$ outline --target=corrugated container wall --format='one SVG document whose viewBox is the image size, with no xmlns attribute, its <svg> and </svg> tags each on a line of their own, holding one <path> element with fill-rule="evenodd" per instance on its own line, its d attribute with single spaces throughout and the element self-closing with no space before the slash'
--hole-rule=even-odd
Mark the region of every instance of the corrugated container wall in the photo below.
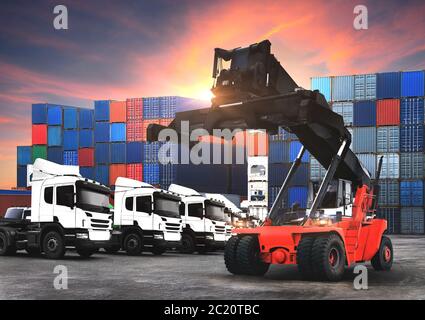
<svg viewBox="0 0 425 320">
<path fill-rule="evenodd" d="M 288 162 L 289 160 L 289 143 L 286 141 L 270 141 L 269 146 L 269 162 L 272 163 L 281 163 Z"/>
<path fill-rule="evenodd" d="M 47 159 L 47 146 L 33 146 L 32 149 L 32 161 L 34 162 L 37 158 L 46 159 Z"/>
<path fill-rule="evenodd" d="M 79 147 L 82 148 L 90 148 L 94 146 L 94 134 L 93 136 L 94 130 L 84 129 L 79 131 Z"/>
<path fill-rule="evenodd" d="M 307 207 L 308 193 L 308 188 L 306 187 L 289 187 L 288 192 L 288 204 L 290 208 L 293 204 L 298 203 L 299 207 L 301 208 L 305 208 Z"/>
<path fill-rule="evenodd" d="M 24 188 L 28 187 L 27 186 L 27 167 L 25 166 L 18 166 L 17 169 L 17 187 Z"/>
<path fill-rule="evenodd" d="M 104 142 L 105 143 L 110 141 L 110 123 L 108 122 L 96 122 L 95 125 L 95 130 L 94 135 L 95 141 L 96 143 L 100 143 Z"/>
<path fill-rule="evenodd" d="M 95 108 L 95 121 L 105 121 L 109 122 L 110 120 L 110 101 L 108 100 L 100 100 L 94 102 Z"/>
<path fill-rule="evenodd" d="M 424 189 L 422 180 L 416 180 L 412 181 L 400 181 L 400 202 L 402 206 L 423 207 L 424 203 Z"/>
<path fill-rule="evenodd" d="M 47 104 L 32 104 L 32 124 L 47 124 Z"/>
<path fill-rule="evenodd" d="M 379 183 L 380 188 L 379 193 L 379 200 L 378 202 L 379 206 L 397 206 L 400 204 L 399 193 L 400 195 L 399 181 L 397 180 L 380 180 Z"/>
<path fill-rule="evenodd" d="M 126 165 L 124 164 L 111 164 L 109 168 L 109 185 L 111 186 L 115 185 L 116 179 L 119 177 L 126 177 L 127 170 L 126 169 Z"/>
<path fill-rule="evenodd" d="M 354 78 L 354 99 L 358 101 L 361 100 L 372 100 L 376 99 L 376 74 L 366 74 L 364 75 L 356 75 Z"/>
<path fill-rule="evenodd" d="M 402 72 L 401 77 L 401 97 L 422 97 L 425 95 L 424 92 L 425 87 L 424 78 L 424 71 L 412 71 L 408 72 Z"/>
<path fill-rule="evenodd" d="M 109 164 L 110 162 L 110 144 L 108 143 L 97 143 L 95 146 L 95 158 L 96 164 Z"/>
<path fill-rule="evenodd" d="M 104 185 L 109 185 L 109 166 L 105 165 L 99 165 L 95 167 L 95 180 L 99 182 Z"/>
<path fill-rule="evenodd" d="M 37 125 L 32 125 L 32 145 L 46 145 L 47 143 L 47 125 L 41 124 Z"/>
<path fill-rule="evenodd" d="M 408 207 L 406 208 L 401 208 L 401 234 L 424 234 L 424 208 L 414 208 Z"/>
<path fill-rule="evenodd" d="M 80 109 L 79 112 L 79 125 L 80 129 L 93 129 L 94 125 L 94 121 L 93 110 L 87 109 Z"/>
<path fill-rule="evenodd" d="M 63 148 L 61 147 L 48 147 L 47 154 L 47 160 L 53 162 L 57 163 L 62 165 L 64 160 L 63 157 Z"/>
<path fill-rule="evenodd" d="M 335 102 L 337 103 L 332 103 L 332 110 L 337 113 L 339 114 L 343 117 L 344 123 L 345 125 L 350 126 L 353 124 L 353 102 Z"/>
<path fill-rule="evenodd" d="M 126 143 L 112 143 L 110 146 L 110 155 L 111 163 L 118 164 L 122 164 L 126 163 Z"/>
<path fill-rule="evenodd" d="M 160 184 L 160 165 L 156 163 L 145 163 L 143 167 L 143 176 L 144 182 L 151 184 L 157 185 Z"/>
<path fill-rule="evenodd" d="M 382 179 L 398 179 L 399 177 L 399 169 L 400 155 L 395 153 L 382 153 L 384 154 L 380 154 L 376 155 L 378 160 L 383 155 L 383 159 L 380 177 Z"/>
<path fill-rule="evenodd" d="M 160 165 L 160 182 L 161 188 L 168 189 L 169 185 L 175 181 L 176 172 L 175 167 L 175 166 L 171 164 L 166 164 L 168 165 Z"/>
<path fill-rule="evenodd" d="M 401 72 L 389 72 L 385 73 L 377 73 L 377 99 L 399 98 L 401 95 Z"/>
<path fill-rule="evenodd" d="M 356 153 L 376 153 L 376 132 L 377 131 L 376 127 L 354 127 L 353 130 L 353 151 Z"/>
<path fill-rule="evenodd" d="M 63 154 L 63 164 L 66 165 L 78 166 L 78 151 L 64 151 Z"/>
<path fill-rule="evenodd" d="M 142 142 L 130 142 L 128 143 L 127 144 L 127 163 L 142 163 L 144 159 L 143 160 L 144 152 L 144 143 Z"/>
<path fill-rule="evenodd" d="M 376 126 L 376 102 L 374 101 L 361 101 L 359 102 L 355 102 L 353 108 L 353 125 L 361 127 L 362 126 Z"/>
<path fill-rule="evenodd" d="M 400 233 L 400 208 L 393 207 L 383 208 L 378 207 L 378 211 L 377 214 L 378 218 L 384 219 L 387 220 L 387 232 L 390 234 L 396 234 Z"/>
<path fill-rule="evenodd" d="M 125 142 L 126 140 L 126 124 L 124 123 L 113 123 L 111 124 L 111 128 L 110 141 L 113 142 Z"/>
<path fill-rule="evenodd" d="M 331 101 L 331 78 L 329 77 L 314 77 L 312 78 L 311 79 L 311 90 L 318 90 L 323 94 L 327 101 Z"/>
<path fill-rule="evenodd" d="M 295 160 L 299 153 L 301 149 L 302 145 L 299 141 L 292 141 L 290 142 L 289 153 L 289 161 L 291 162 L 295 161 Z M 309 162 L 309 155 L 308 151 L 305 151 L 301 159 L 302 162 Z"/>
<path fill-rule="evenodd" d="M 79 149 L 78 152 L 79 166 L 87 167 L 91 167 L 94 166 L 94 149 L 90 148 L 86 148 L 84 149 Z"/>
<path fill-rule="evenodd" d="M 313 157 L 311 155 L 310 160 L 310 180 L 313 181 L 320 181 L 324 178 L 326 173 L 326 169 Z"/>
<path fill-rule="evenodd" d="M 125 101 L 112 101 L 110 104 L 110 122 L 113 123 L 122 123 L 126 122 L 127 118 L 126 113 L 126 109 L 127 109 Z"/>
<path fill-rule="evenodd" d="M 386 100 L 381 100 L 377 101 L 377 126 L 397 125 L 401 124 L 400 123 L 400 99 L 388 99 Z"/>
<path fill-rule="evenodd" d="M 80 167 L 80 173 L 82 176 L 83 177 L 88 179 L 93 180 L 95 179 L 95 175 L 94 168 L 92 167 Z"/>
<path fill-rule="evenodd" d="M 400 148 L 401 152 L 422 152 L 424 149 L 424 125 L 410 125 L 406 126 L 402 126 L 400 129 Z"/>
<path fill-rule="evenodd" d="M 64 116 L 64 129 L 77 129 L 78 127 L 78 110 L 75 108 L 66 108 L 63 110 Z"/>
<path fill-rule="evenodd" d="M 400 175 L 401 179 L 423 179 L 425 176 L 425 155 L 422 153 L 401 153 L 400 158 Z"/>
<path fill-rule="evenodd" d="M 416 124 L 424 124 L 424 98 L 407 98 L 401 100 L 400 122 L 405 125 Z"/>
<path fill-rule="evenodd" d="M 48 146 L 60 146 L 63 144 L 62 137 L 62 127 L 60 126 L 48 126 Z"/>
<path fill-rule="evenodd" d="M 374 154 L 357 154 L 358 157 L 360 161 L 369 172 L 371 176 L 372 179 L 374 179 L 376 175 L 376 155 Z"/>
<path fill-rule="evenodd" d="M 144 119 L 143 118 L 143 99 L 141 98 L 132 98 L 126 100 L 126 106 L 127 110 L 126 111 L 127 121 L 131 121 Z"/>
<path fill-rule="evenodd" d="M 143 166 L 140 162 L 139 164 L 127 164 L 126 168 L 127 172 L 126 173 L 128 178 L 135 180 L 142 181 L 143 181 Z"/>
<path fill-rule="evenodd" d="M 49 105 L 48 108 L 48 125 L 51 126 L 51 125 L 56 126 L 56 125 L 61 126 L 62 124 L 62 108 L 59 106 L 53 105 Z"/>
<path fill-rule="evenodd" d="M 29 164 L 32 164 L 32 147 L 30 146 L 18 146 L 17 149 L 17 165 L 21 166 L 25 166 Z"/>
<path fill-rule="evenodd" d="M 79 143 L 78 132 L 77 130 L 65 130 L 63 133 L 63 142 L 64 150 L 78 150 Z"/>
<path fill-rule="evenodd" d="M 332 92 L 331 90 L 332 96 L 332 101 L 350 101 L 354 99 L 354 77 L 352 76 L 334 76 L 336 77 L 332 77 L 332 86 L 331 84 Z"/>
<path fill-rule="evenodd" d="M 156 119 L 160 117 L 160 101 L 159 97 L 151 97 L 147 98 L 143 98 L 143 118 L 146 119 Z"/>
<path fill-rule="evenodd" d="M 381 153 L 394 152 L 399 152 L 400 146 L 400 130 L 398 126 L 388 126 L 384 127 L 377 127 L 377 152 Z"/>
</svg>

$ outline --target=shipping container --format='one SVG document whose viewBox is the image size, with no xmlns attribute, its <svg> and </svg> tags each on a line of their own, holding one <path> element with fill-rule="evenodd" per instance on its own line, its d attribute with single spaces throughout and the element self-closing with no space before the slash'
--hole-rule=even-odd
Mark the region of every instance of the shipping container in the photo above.
<svg viewBox="0 0 425 320">
<path fill-rule="evenodd" d="M 376 127 L 354 127 L 353 130 L 353 151 L 356 153 L 376 153 L 376 141 L 377 143 L 376 132 L 377 131 Z"/>
<path fill-rule="evenodd" d="M 17 165 L 20 166 L 25 166 L 29 164 L 32 164 L 32 147 L 30 146 L 18 146 L 17 149 Z"/>
<path fill-rule="evenodd" d="M 270 141 L 269 150 L 269 162 L 272 163 L 284 163 L 289 162 L 289 147 L 290 143 L 286 141 Z"/>
<path fill-rule="evenodd" d="M 175 164 L 179 163 L 179 148 L 178 144 L 170 142 L 163 142 L 165 143 L 161 143 L 158 154 L 158 161 L 162 164 L 166 164 L 170 163 Z"/>
<path fill-rule="evenodd" d="M 32 145 L 47 145 L 47 125 L 41 124 L 34 124 L 36 125 L 32 125 Z"/>
<path fill-rule="evenodd" d="M 275 200 L 276 199 L 280 189 L 281 188 L 277 186 L 273 186 L 268 188 L 268 200 L 269 208 L 270 210 Z M 280 208 L 287 208 L 288 206 L 288 193 L 285 194 L 283 196 L 282 200 L 279 205 L 278 203 L 277 206 Z"/>
<path fill-rule="evenodd" d="M 126 177 L 127 170 L 126 169 L 126 164 L 111 164 L 109 168 L 109 184 L 110 186 L 114 186 L 117 178 L 120 177 Z"/>
<path fill-rule="evenodd" d="M 308 192 L 308 188 L 306 187 L 289 187 L 288 192 L 288 206 L 291 207 L 295 204 L 299 204 L 299 208 L 307 208 Z"/>
<path fill-rule="evenodd" d="M 47 124 L 47 104 L 32 104 L 32 124 Z"/>
<path fill-rule="evenodd" d="M 319 90 L 322 95 L 324 95 L 324 96 L 327 101 L 331 101 L 331 78 L 329 77 L 314 77 L 312 78 L 311 79 L 311 90 Z"/>
<path fill-rule="evenodd" d="M 26 188 L 27 186 L 27 166 L 18 166 L 17 169 L 17 187 L 22 188 Z M 0 213 L 3 214 L 3 213 L 4 212 Z M 14 205 L 16 205 L 15 203 Z"/>
<path fill-rule="evenodd" d="M 424 203 L 424 189 L 422 180 L 416 180 L 412 181 L 400 181 L 400 200 L 401 206 L 407 207 L 411 206 L 412 207 L 423 207 Z"/>
<path fill-rule="evenodd" d="M 398 126 L 387 126 L 383 127 L 377 127 L 377 152 L 381 153 L 394 152 L 399 152 L 400 148 L 400 130 Z"/>
<path fill-rule="evenodd" d="M 325 175 L 327 170 L 312 156 L 310 158 L 310 180 L 313 181 L 322 181 Z"/>
<path fill-rule="evenodd" d="M 399 154 L 393 153 L 382 153 L 377 155 L 377 159 L 378 161 L 382 155 L 383 159 L 380 177 L 382 179 L 398 179 L 399 177 L 399 166 L 400 158 Z"/>
<path fill-rule="evenodd" d="M 400 153 L 400 179 L 423 179 L 425 176 L 425 157 L 424 153 Z"/>
<path fill-rule="evenodd" d="M 109 122 L 110 120 L 110 101 L 108 100 L 99 100 L 94 102 L 95 110 L 94 109 L 95 117 L 95 121 L 102 121 Z"/>
<path fill-rule="evenodd" d="M 424 98 L 407 98 L 401 100 L 401 108 L 400 106 L 401 111 L 400 120 L 401 124 L 407 125 L 414 124 L 424 124 Z"/>
<path fill-rule="evenodd" d="M 378 207 L 377 217 L 381 219 L 383 219 L 387 220 L 387 233 L 392 234 L 399 234 L 400 232 L 400 222 L 401 224 L 400 217 L 400 208 L 394 207 L 388 207 L 384 208 Z"/>
<path fill-rule="evenodd" d="M 144 119 L 143 118 L 143 99 L 141 98 L 132 98 L 126 100 L 126 113 L 127 121 L 140 120 Z"/>
<path fill-rule="evenodd" d="M 377 126 L 397 125 L 401 124 L 400 123 L 400 99 L 388 99 L 386 100 L 378 100 L 376 108 L 377 108 Z"/>
<path fill-rule="evenodd" d="M 113 142 L 125 142 L 126 140 L 126 124 L 124 123 L 113 123 L 111 124 L 111 128 L 110 141 Z"/>
<path fill-rule="evenodd" d="M 174 118 L 175 116 L 177 105 L 177 98 L 173 96 L 167 96 L 165 97 L 160 97 L 160 112 L 159 117 L 164 119 L 167 118 Z"/>
<path fill-rule="evenodd" d="M 290 142 L 289 151 L 289 161 L 291 162 L 295 161 L 295 160 L 299 153 L 301 149 L 302 145 L 299 141 L 292 141 Z M 309 154 L 307 150 L 306 150 L 303 155 L 301 161 L 305 163 L 308 163 L 309 161 Z"/>
<path fill-rule="evenodd" d="M 64 160 L 63 157 L 63 153 L 64 151 L 62 147 L 48 147 L 47 152 L 47 160 L 62 165 Z"/>
<path fill-rule="evenodd" d="M 94 137 L 96 143 L 105 143 L 110 141 L 110 123 L 108 122 L 96 122 L 95 125 Z"/>
<path fill-rule="evenodd" d="M 127 163 L 133 164 L 134 163 L 141 163 L 143 162 L 144 154 L 144 143 L 142 142 L 131 142 L 127 143 L 127 158 L 126 156 Z"/>
<path fill-rule="evenodd" d="M 79 143 L 78 132 L 77 130 L 64 130 L 63 133 L 63 144 L 64 150 L 74 151 L 78 150 Z"/>
<path fill-rule="evenodd" d="M 95 180 L 100 183 L 107 186 L 109 185 L 109 166 L 107 165 L 97 165 L 95 168 Z"/>
<path fill-rule="evenodd" d="M 62 132 L 62 127 L 60 126 L 48 126 L 48 146 L 61 146 L 63 145 Z"/>
<path fill-rule="evenodd" d="M 247 188 L 248 182 L 247 165 L 245 164 L 235 164 L 231 166 L 231 193 L 243 196 L 247 196 Z"/>
<path fill-rule="evenodd" d="M 265 131 L 263 132 L 249 132 L 246 136 L 247 141 L 246 142 L 247 147 L 249 156 L 267 156 L 269 153 L 268 137 L 266 132 Z"/>
<path fill-rule="evenodd" d="M 142 122 L 141 135 L 142 141 L 146 141 L 147 139 L 147 130 L 150 124 L 159 124 L 160 119 L 149 119 L 147 120 L 143 120 Z M 136 130 L 136 136 L 137 138 L 139 134 Z"/>
<path fill-rule="evenodd" d="M 95 146 L 95 158 L 96 164 L 109 164 L 110 162 L 110 144 L 108 143 L 96 143 Z"/>
<path fill-rule="evenodd" d="M 125 123 L 127 119 L 126 112 L 126 101 L 111 101 L 110 106 L 110 122 L 113 123 Z"/>
<path fill-rule="evenodd" d="M 79 128 L 82 129 L 93 129 L 94 127 L 94 119 L 93 110 L 89 109 L 80 109 L 79 112 Z"/>
<path fill-rule="evenodd" d="M 90 167 L 94 166 L 94 149 L 92 148 L 82 148 L 84 149 L 79 149 L 78 152 L 79 166 Z"/>
<path fill-rule="evenodd" d="M 78 127 L 78 109 L 76 108 L 71 108 L 67 107 L 63 109 L 64 125 L 64 129 L 77 129 Z"/>
<path fill-rule="evenodd" d="M 93 130 L 85 129 L 79 131 L 79 147 L 82 148 L 92 148 L 94 145 L 94 134 Z"/>
<path fill-rule="evenodd" d="M 424 234 L 424 208 L 407 207 L 409 208 L 401 208 L 401 234 Z"/>
<path fill-rule="evenodd" d="M 90 180 L 94 180 L 95 179 L 95 175 L 94 168 L 92 167 L 80 167 L 79 169 L 82 177 Z"/>
<path fill-rule="evenodd" d="M 143 161 L 146 163 L 157 163 L 159 159 L 158 158 L 160 147 L 164 144 L 160 142 L 146 142 L 144 146 L 144 152 Z"/>
<path fill-rule="evenodd" d="M 350 101 L 354 99 L 354 76 L 334 76 L 336 77 L 332 77 L 332 85 L 331 83 L 332 91 L 332 101 Z"/>
<path fill-rule="evenodd" d="M 283 183 L 287 175 L 292 164 L 286 163 L 282 164 L 278 164 L 269 164 L 269 172 L 268 179 L 269 185 L 274 186 L 281 186 Z M 291 179 L 290 186 L 307 186 L 309 181 L 309 167 L 307 163 L 302 163 L 298 168 L 294 175 Z"/>
<path fill-rule="evenodd" d="M 47 159 L 47 147 L 46 145 L 42 146 L 43 145 L 32 146 L 32 162 L 39 158 L 48 160 Z"/>
<path fill-rule="evenodd" d="M 220 165 L 210 164 L 200 165 L 186 164 L 184 165 L 180 164 L 176 166 L 176 183 L 182 185 L 195 189 L 199 192 L 220 193 L 229 193 L 229 189 L 231 188 L 229 181 L 229 171 L 231 167 L 228 165 Z M 146 177 L 144 177 L 144 178 L 146 182 Z"/>
<path fill-rule="evenodd" d="M 332 110 L 337 113 L 341 115 L 343 117 L 344 123 L 347 126 L 351 126 L 353 123 L 353 102 L 336 102 L 332 104 Z"/>
<path fill-rule="evenodd" d="M 156 119 L 160 118 L 160 98 L 158 97 L 151 97 L 147 98 L 143 98 L 143 118 L 146 119 Z"/>
<path fill-rule="evenodd" d="M 377 99 L 400 98 L 401 94 L 401 72 L 388 72 L 384 73 L 377 73 Z"/>
<path fill-rule="evenodd" d="M 66 165 L 74 166 L 78 166 L 78 151 L 64 151 L 63 154 L 63 164 Z"/>
<path fill-rule="evenodd" d="M 377 163 L 376 159 L 376 155 L 374 154 L 366 153 L 368 154 L 357 154 L 357 156 L 360 161 L 370 174 L 371 178 L 374 179 L 376 175 L 376 163 Z"/>
<path fill-rule="evenodd" d="M 19 207 L 31 207 L 31 190 L 0 190 L 0 217 L 4 217 L 4 215 L 7 209 L 14 206 Z M 18 187 L 24 188 L 27 186 L 19 186 Z M 17 182 L 19 183 L 19 178 Z M 26 179 L 25 182 L 26 185 Z"/>
<path fill-rule="evenodd" d="M 400 188 L 399 181 L 397 180 L 391 180 L 385 179 L 387 180 L 380 180 L 379 183 L 380 188 L 379 193 L 379 198 L 378 205 L 381 206 L 398 206 L 400 203 Z"/>
<path fill-rule="evenodd" d="M 420 152 L 424 151 L 424 125 L 408 125 L 400 127 L 400 152 Z"/>
<path fill-rule="evenodd" d="M 166 189 L 168 189 L 169 185 L 173 183 L 174 183 L 176 176 L 176 169 L 175 165 L 169 164 L 165 165 L 160 165 L 160 184 L 161 188 Z"/>
<path fill-rule="evenodd" d="M 48 125 L 51 126 L 57 126 L 55 125 L 61 126 L 62 124 L 62 107 L 57 105 L 49 105 L 48 108 Z"/>
<path fill-rule="evenodd" d="M 126 125 L 126 137 L 127 141 L 132 142 L 139 141 L 143 141 L 144 136 L 143 133 L 143 121 L 141 120 L 129 120 Z"/>
<path fill-rule="evenodd" d="M 156 163 L 144 163 L 143 168 L 143 178 L 144 182 L 154 185 L 156 185 L 160 184 L 160 174 L 159 169 L 160 171 L 160 165 Z"/>
<path fill-rule="evenodd" d="M 377 79 L 376 74 L 364 74 L 362 75 L 356 75 L 354 78 L 354 99 L 358 101 L 361 100 L 372 100 L 376 99 L 376 85 Z"/>
<path fill-rule="evenodd" d="M 412 71 L 408 72 L 401 72 L 401 97 L 422 97 L 425 95 L 424 91 L 425 87 L 424 78 L 424 71 Z"/>
<path fill-rule="evenodd" d="M 136 164 L 127 164 L 126 169 L 127 170 L 126 174 L 127 178 L 128 178 L 139 181 L 143 181 L 143 165 L 140 163 Z"/>
<path fill-rule="evenodd" d="M 353 125 L 361 127 L 366 126 L 376 126 L 376 101 L 358 101 L 360 102 L 355 102 L 353 108 Z"/>
<path fill-rule="evenodd" d="M 174 119 L 172 118 L 163 118 L 159 119 L 159 124 L 163 126 L 168 127 L 170 124 Z"/>
<path fill-rule="evenodd" d="M 126 163 L 126 143 L 111 143 L 110 146 L 110 157 L 111 163 L 116 164 L 122 164 Z"/>
</svg>

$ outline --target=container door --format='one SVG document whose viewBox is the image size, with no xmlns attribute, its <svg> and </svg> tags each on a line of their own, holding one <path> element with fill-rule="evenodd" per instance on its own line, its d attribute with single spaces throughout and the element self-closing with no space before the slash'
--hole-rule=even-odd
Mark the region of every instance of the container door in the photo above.
<svg viewBox="0 0 425 320">
<path fill-rule="evenodd" d="M 55 187 L 55 198 L 54 213 L 54 217 L 56 217 L 58 221 L 65 229 L 70 228 L 75 228 L 76 224 L 75 203 L 75 187 L 73 184 L 67 185 L 60 185 Z"/>
</svg>

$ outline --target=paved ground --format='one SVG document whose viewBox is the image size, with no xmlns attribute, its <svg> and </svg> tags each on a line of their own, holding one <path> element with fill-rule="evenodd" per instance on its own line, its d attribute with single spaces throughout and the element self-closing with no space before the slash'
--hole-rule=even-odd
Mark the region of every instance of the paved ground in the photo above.
<svg viewBox="0 0 425 320">
<path fill-rule="evenodd" d="M 209 255 L 183 255 L 175 253 L 168 253 L 159 257 L 148 254 L 138 257 L 129 257 L 123 254 L 113 255 L 99 254 L 88 260 L 82 260 L 74 253 L 70 253 L 64 261 L 51 261 L 40 258 L 31 258 L 23 253 L 14 257 L 0 257 L 0 299 L 386 299 L 425 299 L 425 237 L 392 236 L 396 256 L 392 272 L 375 272 L 369 265 L 369 291 L 357 291 L 353 289 L 353 270 L 347 270 L 344 281 L 337 283 L 326 283 L 302 281 L 295 266 L 273 266 L 264 278 L 254 278 L 230 275 L 225 269 L 222 254 L 216 253 Z M 52 272 L 57 265 L 65 265 L 68 269 L 69 282 L 67 290 L 55 290 L 53 285 L 54 279 L 57 275 Z"/>
</svg>

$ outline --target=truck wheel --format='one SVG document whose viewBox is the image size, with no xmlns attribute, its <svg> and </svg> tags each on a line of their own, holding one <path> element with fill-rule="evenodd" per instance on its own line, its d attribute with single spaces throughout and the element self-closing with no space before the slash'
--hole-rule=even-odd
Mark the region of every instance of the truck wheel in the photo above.
<svg viewBox="0 0 425 320">
<path fill-rule="evenodd" d="M 334 234 L 318 237 L 314 241 L 311 254 L 312 254 L 312 264 L 314 275 L 318 280 L 337 281 L 341 280 L 344 274 L 346 257 L 343 243 L 340 238 L 340 237 Z"/>
<path fill-rule="evenodd" d="M 76 248 L 77 253 L 83 258 L 88 258 L 92 256 L 92 255 L 98 251 L 97 249 L 81 248 Z"/>
<path fill-rule="evenodd" d="M 14 255 L 16 252 L 17 251 L 15 246 L 13 245 L 8 245 L 7 242 L 7 237 L 5 233 L 1 232 L 0 233 L 0 256 Z"/>
<path fill-rule="evenodd" d="M 373 258 L 372 257 L 371 263 L 374 269 L 378 271 L 388 271 L 391 269 L 393 261 L 393 248 L 391 240 L 386 236 L 382 236 L 382 238 L 380 246 L 378 251 Z"/>
<path fill-rule="evenodd" d="M 237 249 L 239 242 L 239 238 L 235 236 L 234 236 L 230 238 L 226 244 L 224 252 L 224 259 L 225 265 L 228 271 L 233 274 L 237 275 L 242 274 L 238 263 L 236 255 Z"/>
<path fill-rule="evenodd" d="M 181 246 L 179 251 L 182 253 L 189 254 L 193 254 L 195 250 L 195 243 L 193 239 L 190 235 L 186 234 L 183 234 L 181 240 Z"/>
<path fill-rule="evenodd" d="M 264 275 L 269 269 L 269 264 L 262 261 L 260 255 L 260 251 L 258 239 L 256 236 L 247 235 L 240 239 L 236 252 L 237 263 L 238 263 L 241 273 L 245 275 L 260 276 Z"/>
<path fill-rule="evenodd" d="M 41 255 L 41 252 L 39 248 L 33 247 L 29 247 L 25 249 L 28 254 L 33 257 L 35 257 Z"/>
<path fill-rule="evenodd" d="M 155 255 L 161 255 L 166 252 L 167 248 L 163 247 L 153 247 L 151 252 Z"/>
<path fill-rule="evenodd" d="M 125 237 L 124 242 L 124 247 L 127 253 L 127 255 L 132 256 L 140 255 L 143 247 L 142 240 L 141 236 L 137 233 L 130 233 Z"/>
<path fill-rule="evenodd" d="M 66 249 L 64 243 L 62 236 L 56 231 L 49 231 L 44 237 L 42 242 L 43 244 L 43 250 L 45 254 L 48 259 L 60 259 L 64 257 Z"/>
<path fill-rule="evenodd" d="M 312 250 L 315 239 L 315 237 L 307 236 L 303 236 L 300 241 L 297 248 L 297 263 L 298 269 L 304 279 L 308 279 L 309 280 L 314 278 L 314 275 L 312 263 Z"/>
</svg>

